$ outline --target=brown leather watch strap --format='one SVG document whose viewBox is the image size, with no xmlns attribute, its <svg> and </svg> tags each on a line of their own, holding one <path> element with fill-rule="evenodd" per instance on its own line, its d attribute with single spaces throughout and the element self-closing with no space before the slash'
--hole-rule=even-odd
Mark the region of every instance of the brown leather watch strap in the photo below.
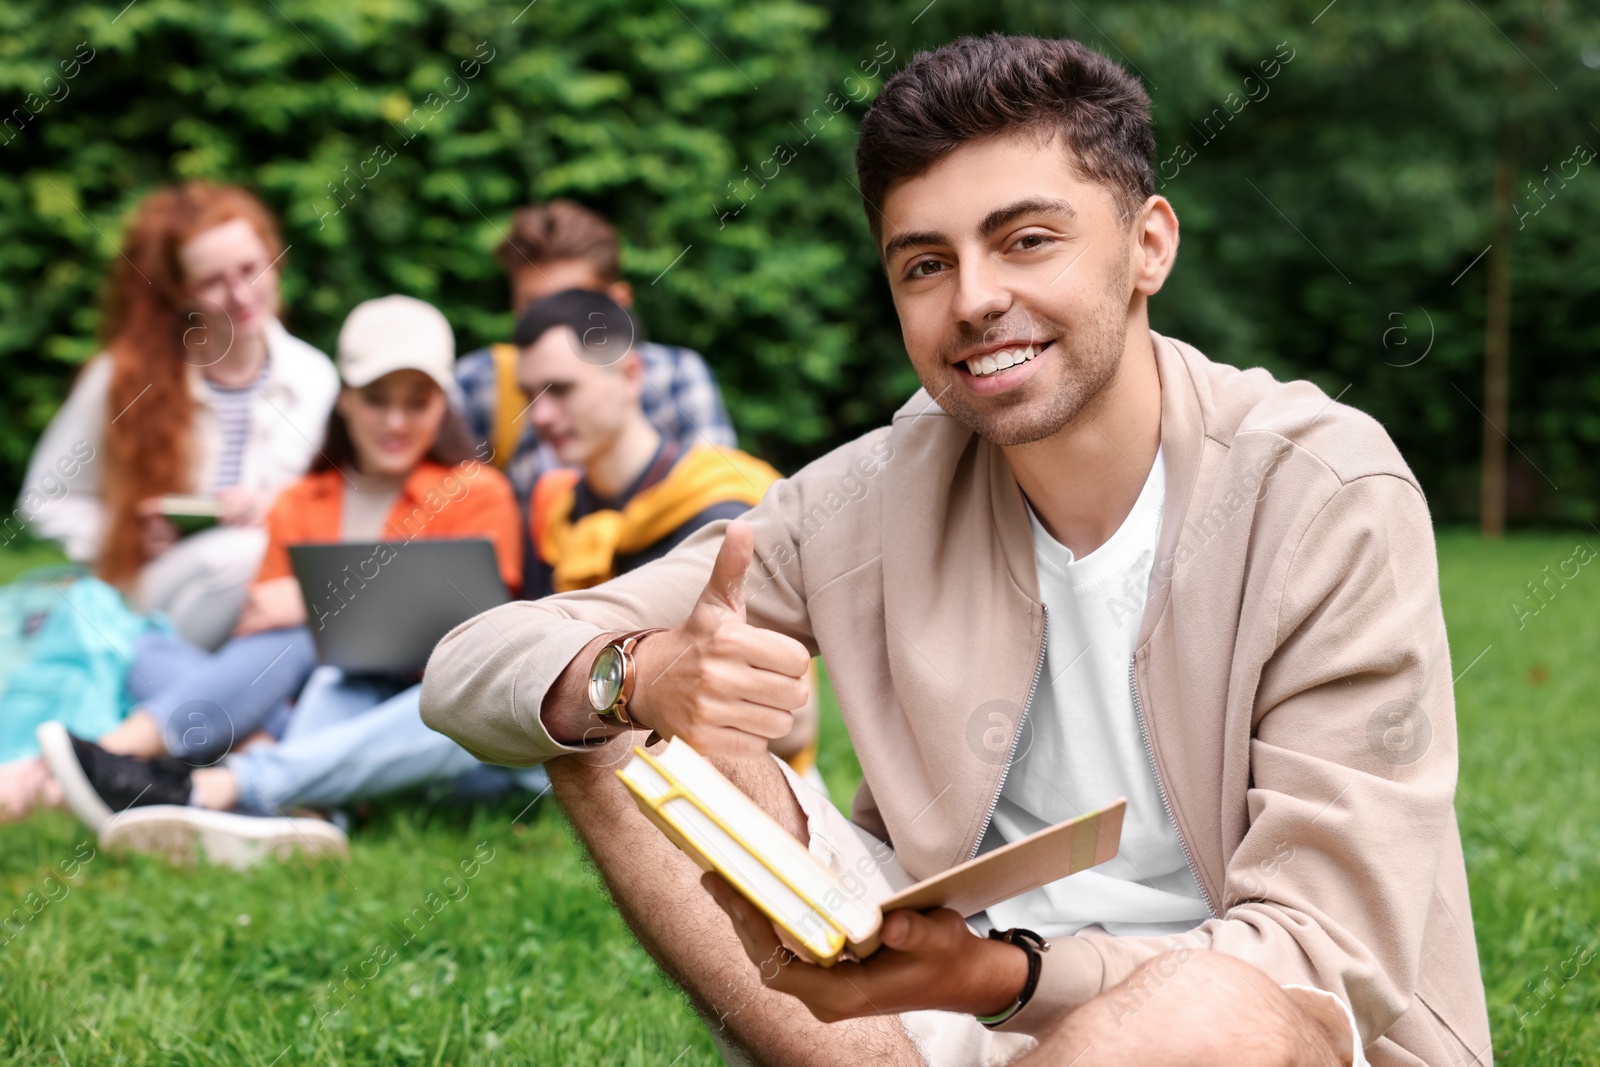
<svg viewBox="0 0 1600 1067">
<path fill-rule="evenodd" d="M 631 701 L 638 682 L 633 651 L 639 641 L 651 634 L 664 631 L 665 627 L 651 627 L 628 632 L 608 643 L 606 647 L 616 647 L 622 656 L 623 664 L 623 676 L 618 698 L 611 708 L 601 713 L 601 717 L 613 719 L 619 724 L 631 728 L 636 727 L 626 707 Z"/>
</svg>

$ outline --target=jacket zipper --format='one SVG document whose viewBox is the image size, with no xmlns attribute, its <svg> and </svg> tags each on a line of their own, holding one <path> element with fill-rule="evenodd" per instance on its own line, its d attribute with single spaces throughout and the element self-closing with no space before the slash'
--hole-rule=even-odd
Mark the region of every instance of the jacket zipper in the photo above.
<svg viewBox="0 0 1600 1067">
<path fill-rule="evenodd" d="M 1042 621 L 1040 645 L 1034 675 L 1007 755 L 1007 759 L 995 788 L 994 794 L 988 807 L 981 830 L 968 856 L 969 860 L 977 856 L 997 808 L 1010 769 L 1014 761 L 1017 747 L 1023 735 L 1023 728 L 1031 709 L 1031 704 L 1044 668 L 1047 645 L 1048 621 L 1048 609 L 1041 605 Z"/>
<path fill-rule="evenodd" d="M 1130 659 L 1129 672 L 1129 682 L 1137 723 L 1165 815 L 1175 831 L 1191 875 L 1200 891 L 1210 916 L 1214 917 L 1218 914 L 1209 893 L 1199 875 L 1188 843 L 1176 819 L 1156 762 L 1136 682 L 1136 656 Z"/>
</svg>

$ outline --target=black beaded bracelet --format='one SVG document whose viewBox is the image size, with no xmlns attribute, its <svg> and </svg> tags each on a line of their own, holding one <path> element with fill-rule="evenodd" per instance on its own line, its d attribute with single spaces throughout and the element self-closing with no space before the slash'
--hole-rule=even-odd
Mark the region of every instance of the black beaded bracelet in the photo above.
<svg viewBox="0 0 1600 1067">
<path fill-rule="evenodd" d="M 1014 1002 L 999 1014 L 987 1017 L 977 1016 L 978 1021 L 992 1029 L 1007 1022 L 1024 1008 L 1036 991 L 1042 967 L 1041 953 L 1050 949 L 1050 943 L 1039 934 L 1023 928 L 1013 928 L 1005 931 L 991 930 L 987 936 L 991 939 L 1001 941 L 1023 949 L 1027 957 L 1028 973 L 1025 983 Z"/>
</svg>

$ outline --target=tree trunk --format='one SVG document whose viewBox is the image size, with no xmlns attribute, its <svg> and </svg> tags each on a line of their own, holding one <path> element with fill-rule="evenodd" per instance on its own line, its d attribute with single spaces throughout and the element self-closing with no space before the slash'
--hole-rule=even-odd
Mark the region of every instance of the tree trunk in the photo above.
<svg viewBox="0 0 1600 1067">
<path fill-rule="evenodd" d="M 1509 408 L 1510 310 L 1511 298 L 1511 221 L 1516 166 L 1514 153 L 1508 140 L 1497 162 L 1493 201 L 1492 243 L 1488 253 L 1487 301 L 1480 521 L 1481 532 L 1485 538 L 1498 539 L 1504 534 L 1506 514 L 1506 454 Z"/>
</svg>

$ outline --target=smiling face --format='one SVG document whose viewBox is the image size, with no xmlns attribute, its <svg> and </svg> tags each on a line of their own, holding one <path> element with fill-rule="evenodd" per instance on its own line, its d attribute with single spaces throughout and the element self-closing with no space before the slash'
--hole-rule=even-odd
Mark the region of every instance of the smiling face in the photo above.
<svg viewBox="0 0 1600 1067">
<path fill-rule="evenodd" d="M 279 275 L 271 253 L 254 227 L 245 218 L 235 218 L 199 233 L 178 247 L 178 259 L 183 273 L 185 291 L 194 310 L 204 321 L 208 337 L 227 339 L 261 336 L 268 320 L 279 311 Z M 203 354 L 213 358 L 220 358 L 221 346 Z"/>
<path fill-rule="evenodd" d="M 343 387 L 335 405 L 345 421 L 360 473 L 376 477 L 405 477 L 419 464 L 435 444 L 449 404 L 442 389 L 423 372 L 407 369 L 390 372 L 362 388 Z"/>
<path fill-rule="evenodd" d="M 883 201 L 882 253 L 908 353 L 925 389 L 943 409 L 981 436 L 1000 445 L 1020 445 L 1050 437 L 1068 425 L 1115 381 L 1132 327 L 1143 328 L 1144 298 L 1161 288 L 1176 246 L 1176 221 L 1164 199 L 1152 196 L 1125 227 L 1121 199 L 1109 186 L 1079 177 L 1063 144 L 1024 134 L 968 142 L 919 175 L 893 184 Z"/>
</svg>

